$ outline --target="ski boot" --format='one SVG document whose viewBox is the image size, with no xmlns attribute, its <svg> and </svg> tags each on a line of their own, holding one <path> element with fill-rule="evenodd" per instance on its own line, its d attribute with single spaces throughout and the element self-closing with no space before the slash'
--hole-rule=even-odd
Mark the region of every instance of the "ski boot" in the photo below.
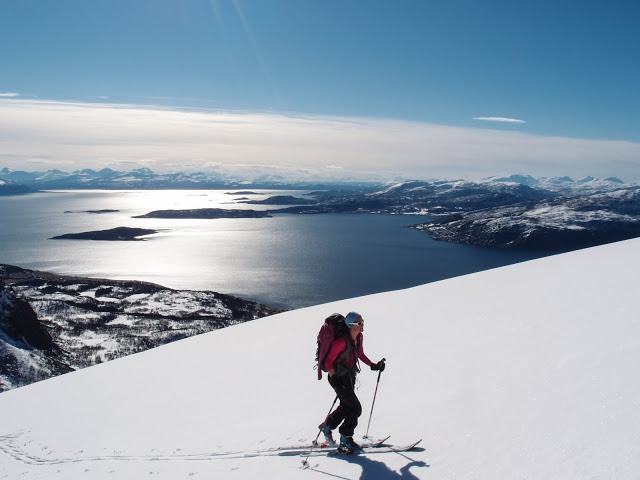
<svg viewBox="0 0 640 480">
<path fill-rule="evenodd" d="M 362 451 L 362 447 L 354 441 L 352 436 L 348 436 L 340 435 L 340 444 L 338 448 L 338 452 L 349 454 L 357 453 Z"/>
<path fill-rule="evenodd" d="M 323 447 L 336 445 L 336 443 L 333 437 L 332 432 L 332 431 L 326 423 L 318 426 L 318 427 L 322 432 L 324 436 L 325 440 L 321 445 Z"/>
</svg>

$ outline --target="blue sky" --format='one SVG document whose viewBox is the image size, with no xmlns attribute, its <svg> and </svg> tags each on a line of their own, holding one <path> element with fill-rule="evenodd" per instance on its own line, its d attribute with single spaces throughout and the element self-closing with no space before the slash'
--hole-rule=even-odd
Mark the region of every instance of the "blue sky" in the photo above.
<svg viewBox="0 0 640 480">
<path fill-rule="evenodd" d="M 629 181 L 640 181 L 640 1 L 590 1 L 322 0 L 1 0 L 0 5 L 0 128 L 0 166 L 45 168 L 53 164 L 68 168 L 143 164 L 155 169 L 253 168 L 282 170 L 300 157 L 299 172 L 392 177 L 466 176 L 515 173 L 512 169 L 533 175 L 620 176 Z M 163 154 L 161 146 L 173 132 L 184 151 Z M 220 117 L 233 117 L 236 130 L 219 132 Z M 196 122 L 203 131 L 196 140 L 184 129 Z M 266 131 L 268 143 L 254 143 Z M 124 121 L 132 124 L 125 133 L 120 130 Z M 385 137 L 384 147 L 374 145 L 381 136 Z M 94 151 L 108 146 L 101 156 Z"/>
</svg>

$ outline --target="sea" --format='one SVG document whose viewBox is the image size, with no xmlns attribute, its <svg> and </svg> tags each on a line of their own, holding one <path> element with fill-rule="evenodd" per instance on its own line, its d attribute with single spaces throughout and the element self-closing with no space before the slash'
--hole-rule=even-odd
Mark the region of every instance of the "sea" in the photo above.
<svg viewBox="0 0 640 480">
<path fill-rule="evenodd" d="M 40 192 L 26 195 L 0 197 L 0 263 L 66 275 L 145 281 L 176 289 L 216 291 L 284 309 L 296 309 L 342 299 L 405 288 L 543 257 L 551 252 L 495 249 L 435 241 L 428 234 L 405 227 L 429 220 L 427 216 L 364 214 L 334 214 L 302 215 L 277 213 L 278 207 L 242 203 L 247 200 L 262 200 L 274 195 L 289 195 L 308 199 L 308 191 L 253 190 L 249 192 L 236 190 L 66 190 Z M 132 218 L 155 210 L 213 208 L 269 210 L 272 217 L 237 219 L 172 219 Z M 135 241 L 54 240 L 50 237 L 66 234 L 109 229 L 116 227 L 149 228 L 159 232 Z"/>
</svg>

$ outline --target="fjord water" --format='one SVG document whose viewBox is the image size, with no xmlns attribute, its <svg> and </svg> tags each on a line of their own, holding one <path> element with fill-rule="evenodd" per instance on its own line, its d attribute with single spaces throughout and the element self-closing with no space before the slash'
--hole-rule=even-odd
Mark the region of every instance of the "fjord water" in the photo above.
<svg viewBox="0 0 640 480">
<path fill-rule="evenodd" d="M 347 214 L 295 215 L 274 213 L 278 207 L 237 203 L 240 197 L 260 200 L 272 195 L 293 195 L 302 198 L 306 192 L 253 190 L 256 194 L 236 194 L 232 191 L 165 190 L 111 191 L 76 190 L 43 192 L 22 196 L 0 197 L 0 263 L 69 275 L 147 281 L 178 289 L 212 290 L 286 309 L 298 308 L 367 294 L 404 288 L 544 256 L 545 252 L 511 251 L 474 247 L 434 241 L 425 233 L 403 227 L 425 221 L 424 216 Z M 273 211 L 273 218 L 221 219 L 156 219 L 131 217 L 162 209 L 190 209 L 195 208 L 247 208 Z M 120 226 L 155 229 L 160 232 L 141 241 L 50 240 L 56 235 L 114 228 Z M 118 210 L 110 213 L 87 213 L 103 209 Z"/>
</svg>

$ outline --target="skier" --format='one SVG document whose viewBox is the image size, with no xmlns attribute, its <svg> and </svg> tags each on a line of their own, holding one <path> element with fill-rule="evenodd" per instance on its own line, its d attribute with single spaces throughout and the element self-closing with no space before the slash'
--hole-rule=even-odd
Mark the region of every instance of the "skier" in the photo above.
<svg viewBox="0 0 640 480">
<path fill-rule="evenodd" d="M 360 446 L 353 439 L 354 431 L 362 412 L 362 408 L 354 390 L 356 376 L 359 371 L 358 358 L 375 371 L 383 371 L 385 367 L 384 359 L 374 364 L 363 352 L 363 339 L 364 321 L 361 315 L 355 312 L 350 312 L 345 319 L 345 324 L 349 328 L 347 336 L 336 338 L 325 360 L 325 366 L 329 376 L 328 381 L 336 393 L 340 402 L 339 406 L 329 415 L 324 423 L 319 426 L 323 433 L 328 443 L 335 444 L 332 433 L 339 425 L 340 439 L 339 450 L 351 453 L 362 450 Z"/>
</svg>

